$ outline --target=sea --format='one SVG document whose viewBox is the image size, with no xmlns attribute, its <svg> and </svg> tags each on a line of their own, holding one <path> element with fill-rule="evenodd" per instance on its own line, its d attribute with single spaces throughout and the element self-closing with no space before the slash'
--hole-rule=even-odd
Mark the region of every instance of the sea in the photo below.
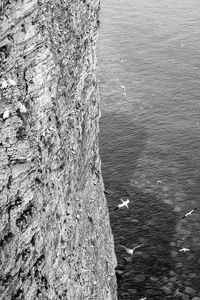
<svg viewBox="0 0 200 300">
<path fill-rule="evenodd" d="M 99 140 L 102 171 L 110 214 L 110 220 L 115 242 L 115 250 L 118 262 L 116 273 L 118 285 L 118 299 L 134 300 L 145 299 L 149 300 L 180 299 L 185 300 L 200 299 L 200 4 L 199 0 L 101 0 L 101 24 L 97 47 L 98 75 L 101 104 L 101 114 Z M 130 199 L 129 208 L 115 209 L 122 200 Z M 141 245 L 131 256 L 125 248 L 132 248 L 137 245 Z"/>
</svg>

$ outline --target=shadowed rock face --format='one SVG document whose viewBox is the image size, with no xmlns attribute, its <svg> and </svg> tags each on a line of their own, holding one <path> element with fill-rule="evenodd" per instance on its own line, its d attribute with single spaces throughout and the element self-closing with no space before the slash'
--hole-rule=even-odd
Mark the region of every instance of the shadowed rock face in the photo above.
<svg viewBox="0 0 200 300">
<path fill-rule="evenodd" d="M 0 299 L 65 299 L 69 300 L 88 299 L 107 300 L 116 299 L 116 285 L 114 271 L 116 262 L 107 205 L 103 192 L 103 186 L 98 148 L 99 97 L 96 76 L 96 62 L 95 49 L 99 20 L 99 1 L 91 0 L 37 0 L 3 1 L 0 8 L 0 76 L 0 207 Z"/>
</svg>

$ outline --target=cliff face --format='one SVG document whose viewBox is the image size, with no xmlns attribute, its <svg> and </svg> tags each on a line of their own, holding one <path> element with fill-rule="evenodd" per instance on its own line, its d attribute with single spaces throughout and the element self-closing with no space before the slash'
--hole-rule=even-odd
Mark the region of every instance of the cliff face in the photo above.
<svg viewBox="0 0 200 300">
<path fill-rule="evenodd" d="M 65 299 L 69 300 L 84 299 L 97 299 L 101 300 L 116 299 L 116 286 L 114 268 L 116 264 L 112 237 L 106 200 L 103 194 L 103 186 L 98 148 L 99 97 L 96 76 L 96 62 L 95 49 L 99 20 L 99 0 L 17 0 L 13 1 L 2 1 L 0 9 L 0 57 L 1 61 L 0 76 L 0 195 L 0 299 Z"/>
</svg>

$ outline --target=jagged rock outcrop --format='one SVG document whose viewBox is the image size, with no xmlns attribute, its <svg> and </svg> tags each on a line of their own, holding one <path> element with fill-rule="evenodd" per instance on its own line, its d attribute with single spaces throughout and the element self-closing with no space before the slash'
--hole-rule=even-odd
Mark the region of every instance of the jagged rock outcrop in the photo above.
<svg viewBox="0 0 200 300">
<path fill-rule="evenodd" d="M 95 49 L 99 20 L 99 0 L 2 0 L 0 7 L 0 97 L 0 237 L 0 299 L 6 300 L 13 299 L 65 299 L 69 300 L 84 299 L 92 299 L 107 300 L 116 299 L 116 284 L 114 270 L 116 264 L 112 234 L 110 228 L 107 204 L 103 192 L 98 145 L 99 96 L 96 75 L 96 62 Z"/>
</svg>

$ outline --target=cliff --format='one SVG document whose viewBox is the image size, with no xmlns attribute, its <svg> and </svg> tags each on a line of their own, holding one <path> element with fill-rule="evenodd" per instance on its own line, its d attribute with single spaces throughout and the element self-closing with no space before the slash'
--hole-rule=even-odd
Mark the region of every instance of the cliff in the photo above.
<svg viewBox="0 0 200 300">
<path fill-rule="evenodd" d="M 107 204 L 103 192 L 103 185 L 98 147 L 99 98 L 97 81 L 95 48 L 99 23 L 99 0 L 17 0 L 13 1 L 1 1 L 0 14 L 0 77 L 0 240 L 0 299 L 6 300 L 13 299 L 65 299 L 70 300 L 83 299 L 116 300 L 116 285 L 114 269 L 116 265 L 112 233 L 110 227 Z"/>
</svg>

